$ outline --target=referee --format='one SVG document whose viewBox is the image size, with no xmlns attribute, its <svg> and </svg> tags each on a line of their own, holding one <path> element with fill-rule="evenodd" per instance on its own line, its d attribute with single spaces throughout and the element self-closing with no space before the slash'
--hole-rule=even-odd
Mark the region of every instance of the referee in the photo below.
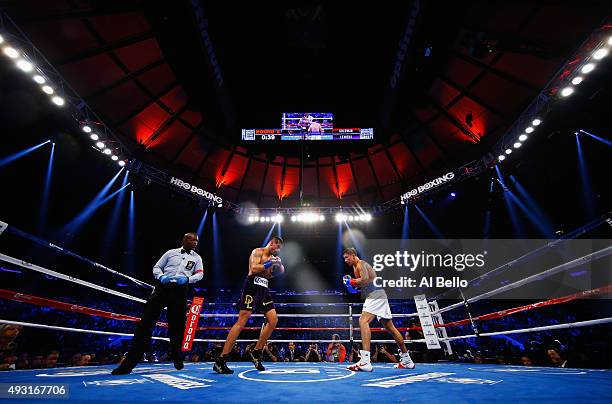
<svg viewBox="0 0 612 404">
<path fill-rule="evenodd" d="M 176 369 L 180 370 L 184 367 L 181 345 L 186 319 L 188 284 L 197 282 L 203 278 L 203 265 L 201 257 L 194 251 L 198 243 L 198 236 L 194 233 L 188 233 L 184 235 L 181 248 L 172 249 L 163 254 L 153 268 L 153 275 L 159 282 L 145 304 L 141 319 L 138 323 L 132 341 L 132 345 L 126 358 L 117 368 L 112 371 L 112 375 L 120 375 L 129 374 L 142 358 L 143 354 L 149 347 L 153 329 L 164 307 L 167 307 L 167 316 L 169 328 L 170 348 L 170 355 Z"/>
</svg>

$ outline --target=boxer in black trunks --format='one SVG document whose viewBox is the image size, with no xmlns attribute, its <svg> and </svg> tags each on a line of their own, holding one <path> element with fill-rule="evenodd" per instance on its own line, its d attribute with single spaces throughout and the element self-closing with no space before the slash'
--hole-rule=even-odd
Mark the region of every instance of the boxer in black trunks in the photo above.
<svg viewBox="0 0 612 404">
<path fill-rule="evenodd" d="M 277 314 L 268 287 L 268 280 L 276 276 L 283 274 L 285 270 L 280 259 L 277 255 L 283 245 L 283 240 L 277 236 L 273 236 L 266 247 L 253 249 L 249 259 L 249 269 L 238 305 L 239 309 L 239 317 L 228 334 L 222 352 L 216 359 L 213 368 L 217 373 L 230 374 L 235 372 L 227 367 L 227 358 L 241 332 L 254 310 L 261 310 L 266 319 L 266 323 L 254 348 L 251 352 L 251 359 L 256 368 L 261 371 L 266 370 L 262 364 L 262 350 L 277 324 Z"/>
</svg>

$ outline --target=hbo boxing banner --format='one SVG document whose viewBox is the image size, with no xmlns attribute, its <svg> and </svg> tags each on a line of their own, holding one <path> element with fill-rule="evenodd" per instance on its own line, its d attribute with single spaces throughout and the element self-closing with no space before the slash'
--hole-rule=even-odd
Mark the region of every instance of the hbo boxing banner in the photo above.
<svg viewBox="0 0 612 404">
<path fill-rule="evenodd" d="M 193 341 L 199 318 L 200 313 L 204 300 L 202 297 L 194 297 L 191 306 L 189 307 L 188 316 L 186 324 L 182 346 L 182 351 L 190 351 L 192 347 Z"/>
</svg>

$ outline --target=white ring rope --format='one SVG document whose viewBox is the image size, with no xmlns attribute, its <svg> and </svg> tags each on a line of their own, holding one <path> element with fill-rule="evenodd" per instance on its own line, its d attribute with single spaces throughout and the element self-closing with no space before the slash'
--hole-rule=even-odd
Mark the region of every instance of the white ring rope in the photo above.
<svg viewBox="0 0 612 404">
<path fill-rule="evenodd" d="M 479 334 L 482 336 L 488 336 L 503 335 L 561 329 L 565 329 L 612 323 L 612 317 L 606 317 L 606 318 L 559 324 L 537 327 L 486 333 Z M 7 324 L 54 330 L 106 335 L 133 336 L 133 334 L 82 329 L 48 325 L 0 319 L 0 324 Z M 362 342 L 357 339 L 351 340 L 299 340 L 293 339 L 291 340 L 269 340 L 269 342 L 344 342 Z M 473 338 L 478 338 L 474 333 L 470 335 L 466 335 L 443 338 L 438 339 L 441 341 L 449 341 L 458 339 Z M 201 342 L 225 342 L 225 340 L 209 339 L 194 339 L 194 341 Z M 385 343 L 392 343 L 396 341 L 392 340 L 373 340 L 370 342 Z M 422 339 L 417 340 L 405 340 L 405 343 L 409 343 L 426 342 Z M 252 342 L 257 341 L 257 339 L 243 339 L 236 342 Z M 169 341 L 169 339 L 164 337 L 152 337 L 153 339 Z"/>
<path fill-rule="evenodd" d="M 0 253 L 0 260 L 11 263 L 26 269 L 31 269 L 35 271 L 78 284 L 114 295 L 138 302 L 142 303 L 146 303 L 146 300 L 142 299 L 117 291 L 85 281 L 36 265 L 25 261 L 14 258 L 4 254 Z"/>
</svg>

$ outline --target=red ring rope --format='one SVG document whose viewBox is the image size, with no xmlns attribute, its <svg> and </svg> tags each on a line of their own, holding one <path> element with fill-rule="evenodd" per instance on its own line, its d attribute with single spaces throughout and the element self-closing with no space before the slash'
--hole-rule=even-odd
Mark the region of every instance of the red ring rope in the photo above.
<svg viewBox="0 0 612 404">
<path fill-rule="evenodd" d="M 140 320 L 140 318 L 72 304 L 11 291 L 10 290 L 0 289 L 0 298 L 68 311 L 118 320 L 135 322 Z M 606 286 L 561 297 L 486 314 L 472 318 L 473 320 L 480 321 L 484 321 L 496 319 L 508 316 L 523 311 L 569 302 L 581 298 L 586 298 L 603 294 L 612 293 L 612 285 Z M 283 331 L 345 331 L 351 329 L 347 327 L 277 327 L 276 330 Z M 469 323 L 470 319 L 465 319 L 443 324 L 435 324 L 434 327 L 450 327 L 464 325 Z M 228 330 L 232 327 L 224 326 L 205 326 L 198 327 L 198 331 L 209 330 Z M 416 325 L 411 327 L 397 327 L 398 331 L 417 330 L 421 330 L 421 327 Z M 384 328 L 371 328 L 371 332 L 378 332 L 387 331 Z M 260 330 L 262 327 L 244 327 L 245 330 Z M 167 323 L 157 322 L 156 325 L 167 328 Z M 359 331 L 358 327 L 354 330 Z"/>
</svg>

